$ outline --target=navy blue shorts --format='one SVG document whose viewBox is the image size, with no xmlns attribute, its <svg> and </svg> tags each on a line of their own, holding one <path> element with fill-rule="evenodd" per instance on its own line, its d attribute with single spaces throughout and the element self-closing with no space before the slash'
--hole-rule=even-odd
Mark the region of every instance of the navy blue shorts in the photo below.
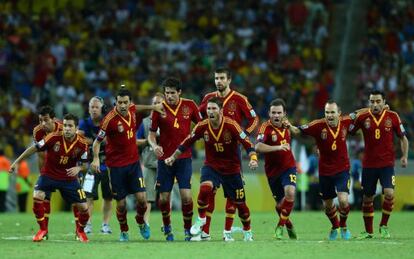
<svg viewBox="0 0 414 259">
<path fill-rule="evenodd" d="M 54 192 L 56 189 L 59 190 L 64 200 L 71 204 L 76 203 L 82 203 L 86 202 L 86 195 L 83 190 L 78 180 L 79 179 L 71 180 L 55 180 L 45 175 L 41 175 L 38 179 L 36 184 L 34 188 L 35 190 L 42 191 L 46 193 Z"/>
<path fill-rule="evenodd" d="M 282 175 L 275 176 L 268 178 L 268 182 L 274 198 L 278 203 L 284 198 L 285 194 L 285 186 L 290 185 L 296 187 L 296 178 L 297 172 L 296 167 L 294 167 L 288 169 L 281 174 Z"/>
<path fill-rule="evenodd" d="M 333 199 L 333 198 L 337 197 L 337 192 L 345 192 L 349 193 L 350 181 L 350 176 L 349 171 L 344 171 L 332 176 L 319 176 L 319 180 L 320 192 L 321 195 L 323 200 Z"/>
<path fill-rule="evenodd" d="M 176 179 L 180 189 L 191 189 L 192 164 L 192 158 L 184 158 L 182 159 L 177 159 L 172 166 L 167 166 L 163 160 L 158 160 L 157 175 L 157 180 L 156 187 L 159 192 L 171 192 Z"/>
<path fill-rule="evenodd" d="M 363 194 L 367 196 L 371 196 L 375 195 L 376 191 L 376 187 L 379 179 L 381 185 L 383 189 L 386 188 L 390 188 L 394 189 L 395 185 L 395 176 L 394 167 L 385 167 L 381 168 L 363 168 L 362 175 L 362 181 L 361 183 L 363 191 Z"/>
<path fill-rule="evenodd" d="M 201 169 L 201 177 L 200 182 L 210 181 L 213 182 L 214 188 L 219 188 L 222 184 L 225 197 L 237 202 L 245 202 L 245 193 L 244 186 L 242 178 L 240 174 L 223 175 L 218 172 L 211 167 L 207 166 L 203 166 Z"/>
<path fill-rule="evenodd" d="M 109 175 L 112 193 L 113 198 L 118 201 L 123 199 L 129 194 L 134 194 L 138 192 L 145 192 L 145 184 L 141 168 L 139 161 L 138 162 L 122 167 L 108 167 L 109 171 Z"/>
</svg>

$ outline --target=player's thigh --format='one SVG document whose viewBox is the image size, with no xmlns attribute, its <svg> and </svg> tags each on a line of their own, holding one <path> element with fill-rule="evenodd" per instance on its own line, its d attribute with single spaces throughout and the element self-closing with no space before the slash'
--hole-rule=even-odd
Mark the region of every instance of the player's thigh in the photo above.
<svg viewBox="0 0 414 259">
<path fill-rule="evenodd" d="M 284 197 L 284 192 L 280 176 L 271 176 L 273 177 L 268 177 L 268 183 L 274 199 L 275 199 L 277 203 L 280 203 L 281 201 Z"/>
<path fill-rule="evenodd" d="M 379 177 L 380 183 L 383 189 L 387 188 L 394 189 L 395 187 L 395 176 L 394 167 L 386 167 L 379 169 Z"/>
<path fill-rule="evenodd" d="M 157 175 L 156 168 L 150 168 L 144 167 L 143 172 L 147 195 L 147 200 L 150 202 L 154 202 L 156 198 L 156 189 L 155 191 L 156 179 Z"/>
<path fill-rule="evenodd" d="M 335 175 L 334 179 L 336 191 L 338 192 L 347 193 L 349 194 L 350 182 L 350 175 L 348 170 L 346 171 L 344 171 L 336 175 Z"/>
<path fill-rule="evenodd" d="M 223 189 L 225 196 L 226 197 L 237 203 L 245 202 L 246 198 L 243 181 L 241 176 L 240 174 L 237 174 L 233 175 L 222 175 L 222 181 Z"/>
<path fill-rule="evenodd" d="M 334 176 L 319 176 L 319 184 L 320 192 L 322 200 L 327 200 L 335 198 L 337 196 L 335 186 Z"/>
<path fill-rule="evenodd" d="M 108 170 L 102 170 L 100 174 L 100 178 L 101 186 L 102 196 L 104 200 L 112 200 L 112 194 Z"/>
<path fill-rule="evenodd" d="M 33 195 L 35 198 L 50 200 L 51 196 L 51 192 L 54 192 L 56 189 L 54 185 L 54 180 L 44 175 L 40 175 L 34 187 L 34 195 Z"/>
<path fill-rule="evenodd" d="M 86 195 L 82 188 L 78 180 L 74 180 L 72 181 L 62 181 L 56 184 L 57 188 L 61 192 L 62 198 L 66 201 L 71 204 L 78 203 L 86 203 Z"/>
<path fill-rule="evenodd" d="M 190 158 L 183 158 L 185 159 L 180 159 L 175 162 L 174 166 L 175 172 L 175 176 L 177 180 L 180 189 L 191 189 L 191 185 L 192 167 L 192 159 Z"/>
<path fill-rule="evenodd" d="M 201 174 L 200 183 L 207 182 L 212 182 L 213 184 L 213 188 L 216 189 L 220 187 L 221 183 L 221 178 L 219 173 L 215 171 L 212 167 L 208 166 L 203 166 L 201 169 Z"/>
<path fill-rule="evenodd" d="M 294 168 L 290 168 L 282 173 L 280 176 L 280 179 L 284 194 L 284 196 L 288 196 L 288 198 L 293 199 L 294 199 L 296 187 L 297 176 L 297 172 L 296 167 L 292 167 Z"/>
<path fill-rule="evenodd" d="M 375 168 L 363 168 L 362 175 L 361 183 L 363 195 L 370 197 L 371 196 L 375 195 L 376 191 L 377 183 L 379 179 L 379 169 Z"/>
<path fill-rule="evenodd" d="M 113 198 L 118 201 L 123 200 L 127 195 L 127 191 L 125 185 L 126 180 L 127 182 L 127 171 L 126 167 L 111 167 L 107 169 L 109 170 L 109 176 L 112 195 Z"/>
<path fill-rule="evenodd" d="M 156 188 L 160 193 L 167 192 L 167 193 L 171 192 L 175 179 L 175 174 L 174 167 L 170 167 L 166 165 L 164 161 L 159 160 L 158 162 L 157 173 L 157 177 Z"/>
<path fill-rule="evenodd" d="M 127 177 L 125 185 L 127 189 L 128 194 L 134 194 L 140 192 L 144 192 L 146 191 L 144 178 L 143 175 L 140 163 L 138 162 L 137 162 L 127 167 Z"/>
</svg>

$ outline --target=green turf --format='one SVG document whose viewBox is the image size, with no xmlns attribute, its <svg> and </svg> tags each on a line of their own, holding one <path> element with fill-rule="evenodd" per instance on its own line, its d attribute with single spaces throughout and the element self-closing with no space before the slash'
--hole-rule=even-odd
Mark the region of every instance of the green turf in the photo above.
<svg viewBox="0 0 414 259">
<path fill-rule="evenodd" d="M 414 239 L 413 228 L 414 213 L 406 212 L 396 212 L 392 214 L 389 225 L 392 238 L 388 240 L 380 239 L 378 231 L 379 212 L 375 216 L 375 238 L 371 240 L 358 241 L 354 239 L 350 241 L 327 241 L 329 226 L 328 221 L 322 212 L 294 212 L 292 218 L 298 233 L 299 241 L 293 241 L 286 240 L 277 241 L 273 239 L 273 235 L 275 220 L 273 213 L 252 213 L 252 225 L 255 241 L 248 243 L 242 242 L 242 234 L 233 234 L 237 242 L 231 243 L 224 243 L 221 239 L 224 213 L 216 213 L 213 218 L 212 233 L 213 240 L 209 242 L 190 243 L 182 241 L 184 237 L 182 229 L 181 216 L 178 212 L 173 214 L 173 227 L 177 242 L 166 244 L 160 231 L 161 221 L 160 213 L 156 211 L 151 216 L 151 226 L 152 236 L 149 241 L 143 241 L 139 234 L 135 224 L 132 211 L 128 216 L 130 228 L 130 243 L 118 243 L 119 232 L 116 219 L 112 218 L 111 225 L 114 231 L 113 235 L 104 235 L 97 233 L 89 234 L 90 244 L 82 244 L 74 240 L 74 225 L 71 213 L 55 213 L 51 215 L 49 240 L 34 244 L 30 239 L 37 229 L 37 225 L 32 214 L 0 214 L 0 258 L 86 258 L 173 258 L 177 259 L 192 258 L 275 258 L 283 256 L 283 258 L 374 258 L 410 258 L 414 252 Z M 363 228 L 361 213 L 357 211 L 350 214 L 349 227 L 353 235 L 357 235 Z M 96 214 L 94 218 L 94 231 L 98 233 L 100 225 L 100 215 Z M 240 225 L 237 218 L 234 225 Z"/>
</svg>

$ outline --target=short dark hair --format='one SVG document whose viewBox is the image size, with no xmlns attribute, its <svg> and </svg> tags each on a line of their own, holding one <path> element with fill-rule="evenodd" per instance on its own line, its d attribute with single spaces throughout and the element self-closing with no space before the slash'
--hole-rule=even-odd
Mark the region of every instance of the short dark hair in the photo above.
<svg viewBox="0 0 414 259">
<path fill-rule="evenodd" d="M 130 100 L 132 99 L 131 96 L 131 92 L 123 85 L 121 85 L 120 89 L 118 91 L 116 96 L 118 97 L 119 96 L 121 97 L 128 96 Z"/>
<path fill-rule="evenodd" d="M 55 113 L 52 107 L 47 105 L 45 106 L 41 106 L 39 109 L 39 110 L 38 114 L 42 116 L 50 115 L 49 116 L 50 118 L 54 118 L 55 117 Z"/>
<path fill-rule="evenodd" d="M 372 90 L 370 93 L 370 95 L 381 95 L 383 100 L 385 100 L 385 93 L 383 91 L 377 90 Z"/>
<path fill-rule="evenodd" d="M 172 77 L 168 77 L 161 83 L 161 87 L 162 85 L 164 92 L 166 87 L 177 89 L 175 90 L 180 91 L 181 89 L 181 82 L 178 78 Z"/>
<path fill-rule="evenodd" d="M 284 100 L 280 98 L 279 98 L 272 100 L 270 104 L 270 108 L 272 106 L 281 106 L 283 107 L 283 111 L 286 112 L 286 104 Z"/>
<path fill-rule="evenodd" d="M 77 126 L 79 122 L 79 118 L 76 115 L 70 113 L 66 114 L 63 118 L 65 120 L 73 120 L 75 122 L 75 126 Z"/>
<path fill-rule="evenodd" d="M 216 73 L 224 73 L 226 74 L 228 79 L 231 79 L 232 78 L 232 74 L 230 70 L 230 69 L 222 67 L 218 68 L 213 72 Z"/>
<path fill-rule="evenodd" d="M 218 105 L 221 110 L 223 107 L 223 101 L 218 97 L 213 97 L 211 98 L 206 102 L 209 103 L 214 103 Z"/>
<path fill-rule="evenodd" d="M 337 108 L 338 108 L 338 112 L 342 111 L 341 110 L 341 109 L 338 103 L 331 99 L 328 99 L 328 100 L 325 105 L 330 104 L 336 104 Z"/>
</svg>

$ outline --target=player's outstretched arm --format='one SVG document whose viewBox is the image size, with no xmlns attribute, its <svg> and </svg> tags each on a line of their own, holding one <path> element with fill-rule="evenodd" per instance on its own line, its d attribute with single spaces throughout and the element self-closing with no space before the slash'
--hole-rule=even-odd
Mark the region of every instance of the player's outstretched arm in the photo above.
<svg viewBox="0 0 414 259">
<path fill-rule="evenodd" d="M 14 173 L 17 165 L 23 160 L 35 153 L 37 150 L 36 146 L 34 145 L 33 145 L 29 147 L 11 164 L 9 171 L 9 173 Z"/>
<path fill-rule="evenodd" d="M 100 172 L 100 163 L 99 154 L 101 143 L 102 142 L 97 139 L 95 139 L 92 146 L 93 158 L 93 162 L 92 160 L 91 167 L 93 171 L 101 173 Z"/>
<path fill-rule="evenodd" d="M 286 151 L 290 150 L 290 145 L 291 144 L 287 143 L 280 145 L 273 146 L 269 145 L 260 142 L 256 144 L 255 147 L 256 152 L 261 153 L 267 153 L 277 151 Z"/>
<path fill-rule="evenodd" d="M 291 124 L 291 122 L 285 117 L 282 122 L 284 128 L 285 128 L 289 129 L 292 134 L 296 135 L 300 134 L 300 129 L 297 127 Z"/>
<path fill-rule="evenodd" d="M 404 136 L 400 138 L 400 143 L 402 154 L 402 156 L 400 160 L 401 162 L 401 166 L 405 168 L 406 166 L 407 168 L 408 160 L 408 151 L 409 143 L 407 138 L 404 134 Z"/>
<path fill-rule="evenodd" d="M 151 110 L 149 111 L 154 111 L 158 112 L 162 115 L 164 116 L 165 115 L 165 111 L 163 106 L 162 104 L 152 105 L 146 105 L 136 104 L 135 107 L 137 112 L 146 111 Z"/>
</svg>

